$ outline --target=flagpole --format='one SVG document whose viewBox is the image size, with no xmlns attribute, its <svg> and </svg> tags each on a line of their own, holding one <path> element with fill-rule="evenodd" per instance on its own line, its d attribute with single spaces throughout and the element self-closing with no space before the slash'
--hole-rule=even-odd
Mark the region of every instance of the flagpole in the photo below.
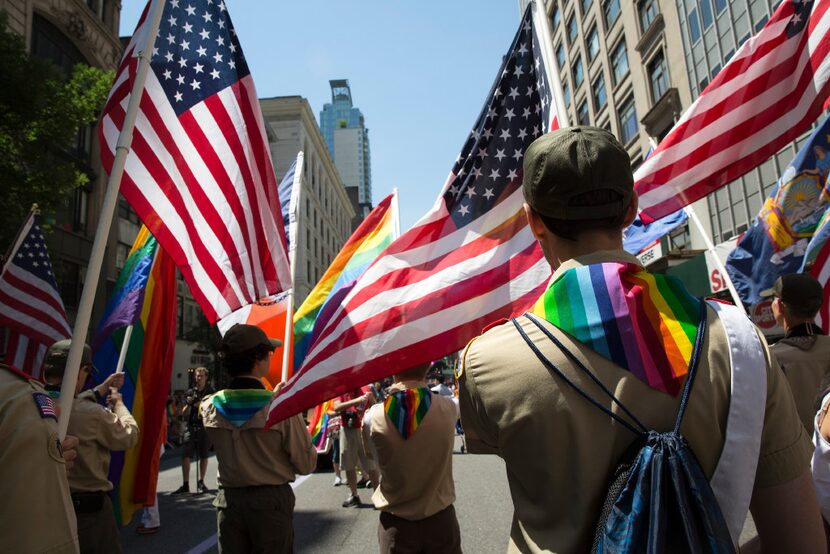
<svg viewBox="0 0 830 554">
<path fill-rule="evenodd" d="M 152 50 L 159 28 L 165 0 L 153 0 L 147 37 L 147 41 L 138 52 L 139 62 L 123 126 L 118 139 L 113 167 L 109 177 L 96 231 L 83 289 L 74 326 L 71 345 L 66 364 L 66 371 L 62 382 L 60 401 L 60 415 L 58 423 L 58 434 L 61 441 L 65 438 L 73 403 L 83 348 L 85 344 L 95 295 L 103 263 L 103 257 L 117 202 L 121 179 L 132 140 L 133 131 L 152 55 Z"/>
<path fill-rule="evenodd" d="M 25 236 L 24 230 L 28 226 L 30 227 L 29 223 L 32 218 L 39 213 L 38 205 L 35 202 L 32 206 L 28 215 L 24 220 L 24 222 L 18 230 L 9 248 L 6 252 L 4 257 L 2 260 L 2 267 L 0 267 L 0 274 L 3 273 L 11 258 L 12 253 L 16 252 L 19 248 Z"/>
<path fill-rule="evenodd" d="M 126 329 L 122 344 L 120 353 L 116 368 L 115 373 L 123 373 L 123 369 L 134 325 L 129 325 Z"/>
<path fill-rule="evenodd" d="M 394 238 L 395 239 L 399 238 L 401 234 L 400 219 L 399 200 L 399 190 L 396 186 L 393 190 L 392 208 L 393 212 L 392 213 L 394 220 L 395 229 L 394 230 L 395 233 Z"/>
<path fill-rule="evenodd" d="M 292 286 L 287 298 L 285 332 L 284 336 L 281 380 L 285 382 L 288 378 L 288 366 L 292 349 L 294 300 L 296 288 L 296 258 L 298 234 L 298 224 L 301 211 L 300 206 L 303 168 L 304 164 L 304 154 L 301 150 L 297 155 L 294 178 L 289 208 L 289 219 L 290 223 L 289 232 L 290 243 L 288 252 Z"/>
<path fill-rule="evenodd" d="M 553 50 L 553 43 L 552 32 L 549 19 L 545 11 L 544 3 L 537 0 L 531 0 L 533 12 L 533 24 L 537 26 L 541 45 L 541 51 L 546 70 L 545 72 L 555 108 L 555 115 L 561 128 L 569 126 L 567 109 L 564 102 L 564 94 L 559 76 L 559 70 Z M 551 121 L 544 122 L 550 132 Z"/>
</svg>

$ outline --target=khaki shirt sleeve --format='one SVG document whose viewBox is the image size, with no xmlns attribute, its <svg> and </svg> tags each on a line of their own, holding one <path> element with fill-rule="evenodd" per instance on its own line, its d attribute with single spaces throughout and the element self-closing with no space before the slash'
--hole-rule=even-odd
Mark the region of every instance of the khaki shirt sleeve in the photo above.
<svg viewBox="0 0 830 554">
<path fill-rule="evenodd" d="M 765 415 L 755 487 L 760 489 L 785 483 L 799 476 L 809 468 L 813 447 L 812 442 L 799 418 L 789 386 L 778 362 L 768 349 L 765 339 L 761 336 L 767 360 L 768 376 Z"/>
<path fill-rule="evenodd" d="M 98 439 L 102 445 L 111 450 L 119 451 L 128 449 L 133 447 L 138 443 L 139 437 L 139 429 L 137 423 L 126 407 L 122 402 L 118 402 L 115 406 L 113 411 L 101 409 L 98 423 L 99 429 Z"/>
<path fill-rule="evenodd" d="M 483 391 L 479 391 L 476 384 L 475 375 L 477 370 L 473 346 L 475 338 L 467 346 L 462 357 L 460 375 L 458 375 L 459 390 L 458 397 L 460 416 L 465 435 L 468 449 L 471 453 L 490 454 L 499 454 L 497 429 L 486 413 L 482 396 Z"/>
<path fill-rule="evenodd" d="M 287 420 L 285 428 L 283 432 L 283 447 L 294 469 L 295 473 L 303 475 L 313 472 L 316 467 L 317 452 L 311 441 L 310 436 L 301 415 L 297 414 Z"/>
</svg>

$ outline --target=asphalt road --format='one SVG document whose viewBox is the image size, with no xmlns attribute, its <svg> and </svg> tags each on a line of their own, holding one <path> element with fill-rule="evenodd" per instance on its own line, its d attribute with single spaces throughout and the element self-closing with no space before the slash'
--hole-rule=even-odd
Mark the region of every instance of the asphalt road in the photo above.
<svg viewBox="0 0 830 554">
<path fill-rule="evenodd" d="M 293 485 L 296 497 L 295 520 L 295 549 L 297 553 L 334 554 L 376 552 L 378 513 L 371 506 L 371 490 L 359 490 L 363 506 L 359 508 L 342 508 L 340 504 L 348 494 L 346 486 L 332 487 L 333 475 L 330 470 L 299 478 Z M 512 509 L 503 462 L 495 456 L 461 455 L 457 441 L 453 466 L 457 499 L 455 506 L 459 520 L 464 551 L 471 553 L 502 553 L 506 551 L 512 515 Z M 181 486 L 180 448 L 164 454 L 159 480 L 159 503 L 162 523 L 159 532 L 153 535 L 139 535 L 134 531 L 140 518 L 137 513 L 132 524 L 121 531 L 121 543 L 125 553 L 157 554 L 178 553 L 196 554 L 217 552 L 215 510 L 212 505 L 213 495 L 190 495 L 174 496 L 169 493 Z M 216 460 L 210 459 L 207 482 L 209 487 L 216 489 Z M 742 536 L 742 543 L 755 535 L 754 525 L 749 517 Z M 195 478 L 191 476 L 191 489 L 195 489 Z M 195 476 L 195 464 L 190 470 Z"/>
</svg>

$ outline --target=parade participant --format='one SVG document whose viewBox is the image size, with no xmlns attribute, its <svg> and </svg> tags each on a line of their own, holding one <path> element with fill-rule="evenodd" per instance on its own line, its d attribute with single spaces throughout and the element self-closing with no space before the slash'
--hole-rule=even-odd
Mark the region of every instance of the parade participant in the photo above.
<svg viewBox="0 0 830 554">
<path fill-rule="evenodd" d="M 204 483 L 208 465 L 208 460 L 211 444 L 208 436 L 205 432 L 201 416 L 199 411 L 199 407 L 204 398 L 215 392 L 208 382 L 208 370 L 204 367 L 196 367 L 194 373 L 195 387 L 188 392 L 182 414 L 186 421 L 186 435 L 182 459 L 182 467 L 183 483 L 181 487 L 173 492 L 173 494 L 184 494 L 190 492 L 189 481 L 191 460 L 195 455 L 199 461 L 196 494 L 208 493 L 212 492 Z"/>
<path fill-rule="evenodd" d="M 395 383 L 389 390 L 389 395 L 384 401 L 373 406 L 369 412 L 368 433 L 376 454 L 381 476 L 380 484 L 373 494 L 374 506 L 381 511 L 378 532 L 380 553 L 404 552 L 461 553 L 460 530 L 453 505 L 455 494 L 452 470 L 452 457 L 454 438 L 454 428 L 459 412 L 450 398 L 432 392 L 427 386 L 425 377 L 430 365 L 424 364 L 395 375 Z"/>
<path fill-rule="evenodd" d="M 824 538 L 809 469 L 811 446 L 777 362 L 770 356 L 764 339 L 734 307 L 706 302 L 705 313 L 677 279 L 647 273 L 635 258 L 622 250 L 622 231 L 636 217 L 637 201 L 628 153 L 609 131 L 590 127 L 570 127 L 541 136 L 526 151 L 523 164 L 523 188 L 528 224 L 555 274 L 530 316 L 494 325 L 467 345 L 459 372 L 461 414 L 470 453 L 495 453 L 505 460 L 514 509 L 509 549 L 524 552 L 583 552 L 590 551 L 597 521 L 615 469 L 637 436 L 598 408 L 625 415 L 602 389 L 630 408 L 647 429 L 670 432 L 675 422 L 701 312 L 708 325 L 691 394 L 680 429 L 714 490 L 738 492 L 733 495 L 714 493 L 733 542 L 737 544 L 751 498 L 751 510 L 765 552 L 824 552 Z M 731 352 L 727 326 L 754 347 L 750 353 Z M 731 355 L 740 354 L 754 363 L 731 365 Z M 548 369 L 531 345 L 566 377 Z M 599 405 L 592 404 L 569 383 L 575 384 Z M 750 408 L 733 419 L 733 407 Z M 748 375 L 754 378 L 756 388 L 746 387 Z M 766 394 L 748 395 L 766 385 Z M 733 425 L 742 425 L 740 433 L 732 434 Z M 731 387 L 731 379 L 741 379 L 740 386 Z M 713 478 L 726 475 L 725 485 Z M 573 361 L 578 359 L 590 376 Z"/>
<path fill-rule="evenodd" d="M 79 548 L 76 518 L 70 494 L 67 472 L 77 454 L 77 438 L 69 435 L 62 443 L 58 440 L 57 407 L 39 382 L 17 369 L 0 363 L 0 444 L 4 445 L 0 451 L 0 497 L 3 501 L 0 511 L 0 552 L 36 552 L 77 553 Z"/>
<path fill-rule="evenodd" d="M 350 492 L 349 497 L 342 503 L 342 507 L 360 507 L 361 501 L 357 492 L 357 487 L 369 484 L 377 488 L 379 477 L 375 464 L 366 454 L 361 432 L 365 409 L 373 403 L 374 397 L 371 392 L 362 393 L 359 389 L 341 396 L 334 404 L 333 409 L 341 416 L 340 441 L 340 468 L 346 472 L 347 482 Z M 357 472 L 358 464 L 365 475 L 361 481 L 357 482 Z"/>
<path fill-rule="evenodd" d="M 772 289 L 762 292 L 763 297 L 773 297 L 772 311 L 778 324 L 784 328 L 786 336 L 769 348 L 780 364 L 790 386 L 798 413 L 807 431 L 812 435 L 816 413 L 815 402 L 822 380 L 830 371 L 830 339 L 815 323 L 815 318 L 823 302 L 823 289 L 820 283 L 810 274 L 786 274 L 776 280 Z"/>
<path fill-rule="evenodd" d="M 218 474 L 219 490 L 213 504 L 217 509 L 218 543 L 220 552 L 293 552 L 293 514 L 295 499 L 290 484 L 298 474 L 308 474 L 315 469 L 317 455 L 301 415 L 297 414 L 263 431 L 273 393 L 265 389 L 261 381 L 269 372 L 270 359 L 274 349 L 283 343 L 275 339 L 269 339 L 261 329 L 253 325 L 235 324 L 225 334 L 219 351 L 224 369 L 231 378 L 229 387 L 204 399 L 200 409 L 205 427 L 215 448 L 219 469 Z"/>
<path fill-rule="evenodd" d="M 131 448 L 137 444 L 139 439 L 139 430 L 136 422 L 124 404 L 118 391 L 124 382 L 124 373 L 114 373 L 93 389 L 80 393 L 93 369 L 91 348 L 85 344 L 83 351 L 76 388 L 76 395 L 68 425 L 68 434 L 78 437 L 79 442 L 77 459 L 69 476 L 69 484 L 77 520 L 79 546 L 82 553 L 103 553 L 120 552 L 119 534 L 112 502 L 108 493 L 114 488 L 108 478 L 111 450 L 119 451 Z M 44 365 L 44 378 L 49 390 L 60 391 L 72 340 L 62 340 L 49 347 Z M 106 409 L 100 403 L 104 398 L 108 404 Z"/>
</svg>

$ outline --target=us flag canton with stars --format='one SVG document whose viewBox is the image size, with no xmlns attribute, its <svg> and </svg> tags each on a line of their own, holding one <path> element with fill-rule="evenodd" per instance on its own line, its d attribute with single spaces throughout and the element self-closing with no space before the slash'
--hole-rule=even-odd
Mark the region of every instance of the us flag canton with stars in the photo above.
<svg viewBox="0 0 830 554">
<path fill-rule="evenodd" d="M 57 285 L 43 235 L 39 225 L 33 224 L 28 234 L 24 239 L 13 261 L 14 265 L 44 281 L 57 290 Z"/>
<path fill-rule="evenodd" d="M 533 140 L 545 132 L 545 123 L 550 121 L 551 97 L 540 49 L 540 44 L 534 32 L 529 9 L 522 22 L 522 27 L 502 65 L 499 76 L 477 122 L 454 165 L 451 178 L 443 195 L 446 207 L 456 226 L 463 227 L 507 197 L 521 185 L 523 154 Z"/>
<path fill-rule="evenodd" d="M 165 6 L 153 53 L 151 66 L 178 116 L 192 107 L 227 87 L 250 73 L 234 29 L 223 1 L 215 0 L 170 0 Z"/>
</svg>

